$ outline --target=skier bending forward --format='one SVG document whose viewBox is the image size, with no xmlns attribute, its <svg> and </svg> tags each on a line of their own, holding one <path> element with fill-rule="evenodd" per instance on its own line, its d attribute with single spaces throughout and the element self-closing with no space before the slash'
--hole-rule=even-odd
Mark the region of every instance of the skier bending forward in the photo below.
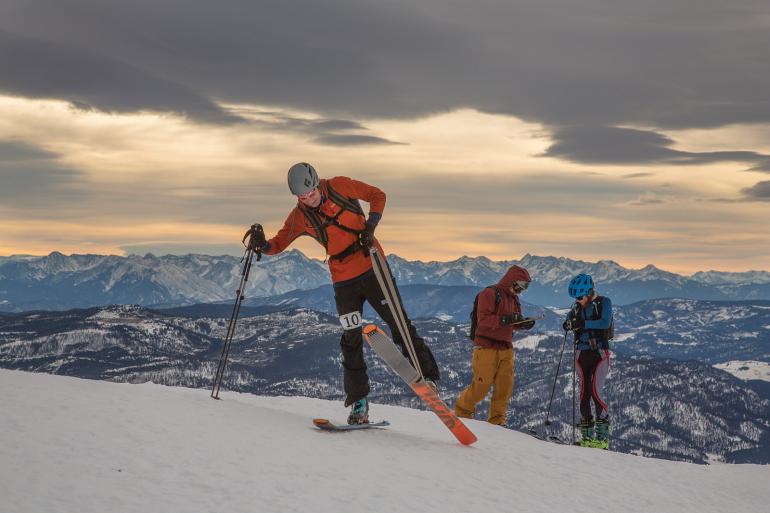
<svg viewBox="0 0 770 513">
<path fill-rule="evenodd" d="M 349 424 L 367 423 L 369 407 L 367 398 L 370 388 L 366 365 L 363 355 L 362 318 L 363 304 L 366 300 L 388 325 L 395 342 L 408 359 L 408 352 L 374 273 L 368 250 L 373 244 L 380 253 L 385 254 L 373 233 L 382 216 L 386 200 L 386 194 L 378 188 L 350 178 L 341 176 L 320 180 L 315 169 L 308 163 L 298 163 L 290 168 L 288 174 L 289 189 L 298 199 L 297 204 L 290 212 L 283 226 L 273 238 L 258 243 L 265 254 L 272 255 L 282 252 L 299 236 L 308 235 L 324 246 L 333 283 L 337 311 L 344 331 L 341 340 L 344 373 L 345 407 L 352 406 L 348 420 Z M 407 325 L 425 380 L 435 383 L 439 378 L 439 371 L 433 355 L 404 312 Z M 370 203 L 370 212 L 367 220 L 358 200 Z"/>
</svg>

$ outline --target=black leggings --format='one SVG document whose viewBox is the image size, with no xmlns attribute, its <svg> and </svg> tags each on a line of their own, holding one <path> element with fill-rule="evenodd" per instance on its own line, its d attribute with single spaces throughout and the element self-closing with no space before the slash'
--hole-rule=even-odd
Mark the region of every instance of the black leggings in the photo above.
<svg viewBox="0 0 770 513">
<path fill-rule="evenodd" d="M 364 301 L 368 302 L 389 327 L 394 343 L 399 346 L 403 354 L 409 359 L 408 352 L 374 273 L 370 272 L 362 278 L 344 286 L 334 288 L 336 307 L 344 330 L 341 341 L 344 375 L 344 388 L 346 395 L 345 405 L 348 406 L 359 399 L 367 396 L 370 390 L 368 376 L 362 348 L 363 342 L 362 327 L 360 323 Z M 406 322 L 423 375 L 427 378 L 435 381 L 439 380 L 439 371 L 433 355 L 404 312 Z M 358 312 L 358 316 L 349 317 L 345 315 Z M 400 301 L 400 295 L 396 289 L 396 291 Z"/>
<path fill-rule="evenodd" d="M 606 376 L 609 370 L 610 356 L 609 350 L 579 350 L 576 355 L 579 373 L 581 378 L 580 409 L 582 420 L 592 420 L 591 402 L 592 398 L 595 405 L 596 417 L 604 419 L 608 418 L 608 408 L 603 393 L 603 387 Z"/>
</svg>

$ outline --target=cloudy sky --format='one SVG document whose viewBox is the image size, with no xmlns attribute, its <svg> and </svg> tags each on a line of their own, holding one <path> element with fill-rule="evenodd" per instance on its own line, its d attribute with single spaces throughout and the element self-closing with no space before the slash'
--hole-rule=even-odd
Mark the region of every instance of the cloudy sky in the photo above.
<svg viewBox="0 0 770 513">
<path fill-rule="evenodd" d="M 388 194 L 388 205 L 378 234 L 387 250 L 412 259 L 449 260 L 466 254 L 515 259 L 527 253 L 596 260 L 611 259 L 635 268 L 650 263 L 672 271 L 770 269 L 770 4 L 765 0 L 473 0 L 272 0 L 133 0 L 1 0 L 0 5 L 0 255 L 63 253 L 235 253 L 245 227 L 260 221 L 271 236 L 294 204 L 286 186 L 286 171 L 295 161 L 311 161 L 323 177 L 346 175 L 377 185 Z M 308 239 L 296 245 L 312 257 L 324 258 L 320 247 Z"/>
</svg>

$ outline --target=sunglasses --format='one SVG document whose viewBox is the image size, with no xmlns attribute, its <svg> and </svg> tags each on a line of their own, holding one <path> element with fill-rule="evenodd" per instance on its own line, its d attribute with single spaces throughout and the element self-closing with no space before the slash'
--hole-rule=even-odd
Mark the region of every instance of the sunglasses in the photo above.
<svg viewBox="0 0 770 513">
<path fill-rule="evenodd" d="M 306 200 L 310 198 L 317 190 L 317 188 L 315 188 L 310 191 L 304 194 L 300 195 L 298 195 L 298 198 L 301 200 Z"/>
<path fill-rule="evenodd" d="M 520 280 L 513 282 L 513 287 L 517 290 L 522 291 L 527 290 L 528 286 L 529 286 L 529 282 Z"/>
</svg>

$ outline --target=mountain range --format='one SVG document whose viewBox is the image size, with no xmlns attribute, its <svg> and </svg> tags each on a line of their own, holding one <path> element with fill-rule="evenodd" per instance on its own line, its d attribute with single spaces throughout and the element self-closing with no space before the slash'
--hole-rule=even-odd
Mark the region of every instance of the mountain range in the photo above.
<svg viewBox="0 0 770 513">
<path fill-rule="evenodd" d="M 65 255 L 54 252 L 42 257 L 22 256 L 0 257 L 0 311 L 61 310 L 111 304 L 137 304 L 154 307 L 167 307 L 227 301 L 234 298 L 242 267 L 238 258 L 230 256 L 189 255 L 143 256 Z M 565 306 L 570 302 L 565 289 L 571 277 L 580 272 L 590 273 L 596 281 L 598 291 L 613 298 L 615 304 L 628 304 L 643 300 L 670 297 L 710 300 L 770 300 L 770 273 L 763 271 L 732 273 L 711 271 L 685 276 L 661 270 L 652 265 L 639 269 L 628 269 L 612 261 L 587 262 L 563 258 L 526 255 L 519 260 L 493 261 L 485 257 L 464 257 L 448 262 L 409 261 L 390 254 L 389 264 L 400 286 L 420 285 L 480 287 L 496 283 L 509 266 L 517 264 L 528 269 L 534 280 L 525 297 L 529 303 L 544 306 Z M 255 262 L 244 294 L 249 298 L 263 298 L 283 295 L 295 291 L 312 290 L 330 283 L 328 269 L 322 261 L 308 258 L 296 249 Z"/>
<path fill-rule="evenodd" d="M 770 396 L 698 357 L 708 358 L 714 363 L 752 358 L 766 351 L 766 330 L 761 337 L 745 339 L 746 346 L 735 346 L 729 335 L 700 344 L 703 355 L 692 352 L 661 354 L 645 349 L 652 342 L 643 338 L 637 345 L 629 335 L 615 344 L 612 369 L 606 392 L 613 414 L 613 446 L 616 451 L 703 463 L 714 461 L 770 463 Z M 39 312 L 5 315 L 0 320 L 0 367 L 123 382 L 151 382 L 177 386 L 209 388 L 227 326 L 227 312 L 212 316 L 199 306 L 197 315 L 154 311 L 137 306 L 114 306 L 58 312 Z M 261 313 L 245 310 L 236 330 L 224 388 L 266 395 L 298 395 L 336 400 L 343 398 L 338 345 L 340 333 L 337 317 L 292 305 L 276 311 L 274 306 Z M 507 425 L 511 429 L 542 428 L 563 336 L 545 323 L 516 338 L 516 388 Z M 419 331 L 433 349 L 442 371 L 441 392 L 450 404 L 470 379 L 471 344 L 466 335 L 466 326 L 434 318 L 415 321 Z M 420 408 L 420 402 L 371 352 L 366 351 L 375 402 Z M 571 437 L 572 371 L 567 355 L 560 369 L 549 429 L 563 438 Z M 715 324 L 712 329 L 749 331 L 757 323 L 767 323 L 765 304 L 737 317 L 733 327 Z M 659 300 L 644 310 L 667 312 L 685 311 L 677 301 Z M 625 323 L 643 326 L 643 318 L 632 308 L 618 313 Z M 694 318 L 692 329 L 705 317 L 686 312 Z M 486 406 L 480 407 L 477 417 L 484 418 Z M 661 347 L 665 347 L 665 335 L 661 335 Z"/>
</svg>

